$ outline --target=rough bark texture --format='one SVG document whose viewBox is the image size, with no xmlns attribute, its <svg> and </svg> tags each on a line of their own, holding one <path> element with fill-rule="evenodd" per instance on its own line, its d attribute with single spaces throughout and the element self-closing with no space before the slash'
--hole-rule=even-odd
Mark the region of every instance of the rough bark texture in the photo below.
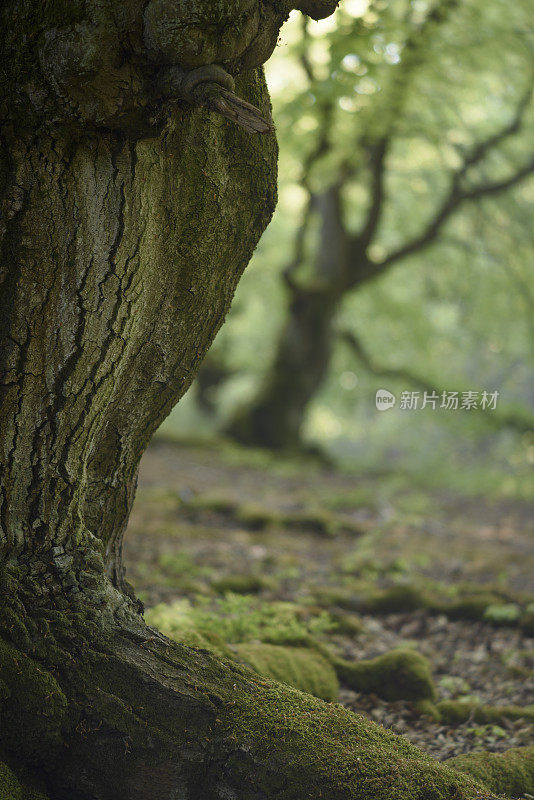
<svg viewBox="0 0 534 800">
<path fill-rule="evenodd" d="M 26 85 L 5 74 L 1 162 L 2 184 L 2 420 L 1 424 L 2 484 L 0 499 L 3 550 L 19 557 L 25 551 L 41 558 L 37 593 L 51 594 L 42 580 L 51 563 L 61 586 L 68 580 L 74 594 L 80 587 L 80 575 L 92 570 L 80 562 L 80 548 L 102 552 L 115 585 L 120 585 L 120 541 L 134 493 L 137 463 L 152 433 L 187 388 L 202 357 L 223 320 L 237 282 L 274 208 L 276 147 L 274 136 L 254 137 L 205 112 L 175 107 L 170 114 L 156 105 L 148 92 L 139 106 L 157 110 L 160 120 L 156 127 L 115 90 L 119 82 L 113 69 L 98 75 L 99 94 L 91 108 L 93 119 L 79 104 L 71 113 L 62 94 L 44 90 L 47 79 L 72 66 L 61 49 L 40 73 L 30 58 L 23 64 L 32 80 Z M 78 35 L 86 51 L 66 54 L 82 61 L 94 43 L 81 20 L 69 29 L 41 29 L 34 34 L 37 52 L 45 50 L 47 41 Z M 239 91 L 268 115 L 268 98 L 261 73 L 252 69 L 237 79 Z M 29 22 L 27 6 L 5 14 L 19 34 Z M 96 79 L 90 70 L 79 91 L 87 103 Z M 5 63 L 14 64 L 21 52 L 8 41 Z M 60 121 L 41 115 L 55 107 Z M 99 127 L 105 115 L 114 125 Z"/>
<path fill-rule="evenodd" d="M 174 644 L 145 625 L 122 577 L 121 539 L 133 497 L 137 464 L 152 432 L 188 386 L 227 309 L 237 281 L 274 207 L 276 146 L 274 136 L 254 137 L 202 109 L 157 103 L 150 88 L 155 73 L 169 62 L 196 69 L 217 59 L 236 77 L 237 95 L 268 115 L 268 96 L 257 65 L 270 51 L 257 40 L 283 20 L 287 6 L 242 0 L 216 2 L 21 2 L 12 2 L 1 10 L 4 33 L 1 139 L 1 383 L 0 606 L 0 786 L 3 800 L 23 800 L 42 790 L 53 800 L 202 800 L 327 797 L 372 800 L 484 797 L 487 792 L 459 773 L 440 766 L 406 742 L 341 709 L 280 686 L 206 652 Z M 306 2 L 306 10 L 317 15 L 332 9 L 331 2 Z"/>
<path fill-rule="evenodd" d="M 28 548 L 50 555 L 52 548 L 64 548 L 73 537 L 78 546 L 101 539 L 112 572 L 133 495 L 137 464 L 151 434 L 188 386 L 203 354 L 224 318 L 238 279 L 274 206 L 275 146 L 273 138 L 254 137 L 211 122 L 205 112 L 176 115 L 158 138 L 133 142 L 109 131 L 73 138 L 70 131 L 57 131 L 54 139 L 28 136 L 3 143 L 9 148 L 10 172 L 5 201 L 21 206 L 8 221 L 5 233 L 2 296 L 4 398 L 2 405 L 2 439 L 4 466 L 0 512 L 9 546 L 17 551 Z M 263 81 L 255 72 L 247 79 L 247 89 L 262 103 Z"/>
</svg>

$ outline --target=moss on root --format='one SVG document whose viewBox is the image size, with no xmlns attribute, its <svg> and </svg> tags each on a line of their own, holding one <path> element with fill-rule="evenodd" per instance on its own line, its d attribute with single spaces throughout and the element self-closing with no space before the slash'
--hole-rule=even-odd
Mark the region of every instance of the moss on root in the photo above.
<svg viewBox="0 0 534 800">
<path fill-rule="evenodd" d="M 507 720 L 523 719 L 534 722 L 534 705 L 524 707 L 516 706 L 493 706 L 480 704 L 475 702 L 445 700 L 438 703 L 436 708 L 442 721 L 450 725 L 461 724 L 470 720 L 480 724 L 501 724 Z"/>
<path fill-rule="evenodd" d="M 0 638 L 0 727 L 2 735 L 2 746 L 15 751 L 26 763 L 38 765 L 44 761 L 61 742 L 61 729 L 67 714 L 67 700 L 55 678 L 48 672 L 40 667 L 30 658 Z"/>
<path fill-rule="evenodd" d="M 336 700 L 339 692 L 339 685 L 335 669 L 325 658 L 316 651 L 306 648 L 290 647 L 260 643 L 246 643 L 235 646 L 238 658 L 261 675 L 274 679 L 307 693 L 328 701 Z"/>
<path fill-rule="evenodd" d="M 428 661 L 420 654 L 414 651 L 398 649 L 369 660 L 364 660 L 354 663 L 341 659 L 334 659 L 335 668 L 341 681 L 356 691 L 375 694 L 387 700 L 396 700 L 401 699 L 414 701 L 427 700 L 433 700 L 435 696 L 435 690 Z"/>
<path fill-rule="evenodd" d="M 525 635 L 534 637 L 534 610 L 527 610 L 521 620 L 520 626 Z"/>
<path fill-rule="evenodd" d="M 369 613 L 376 613 L 380 614 L 410 612 L 419 609 L 428 608 L 431 604 L 429 597 L 420 589 L 410 584 L 399 584 L 370 595 L 364 602 L 364 610 Z"/>
<path fill-rule="evenodd" d="M 418 610 L 428 610 L 434 613 L 443 613 L 452 619 L 483 620 L 487 608 L 503 602 L 498 596 L 488 592 L 467 594 L 455 600 L 446 600 L 438 598 L 428 591 L 415 585 L 408 583 L 395 585 L 378 591 L 372 590 L 361 601 L 362 610 L 368 613 L 384 614 L 393 613 L 405 613 Z"/>
<path fill-rule="evenodd" d="M 342 590 L 317 588 L 314 592 L 315 601 L 323 607 L 336 606 L 361 613 L 374 614 L 407 613 L 423 609 L 433 614 L 443 614 L 454 620 L 483 621 L 494 626 L 505 625 L 519 626 L 528 635 L 534 632 L 534 612 L 526 597 L 517 597 L 484 587 L 464 587 L 460 596 L 453 599 L 441 596 L 439 588 L 430 586 L 426 587 L 411 583 L 401 583 L 380 589 L 370 584 L 359 583 L 351 590 L 347 588 Z"/>
<path fill-rule="evenodd" d="M 49 800 L 49 798 L 40 792 L 21 784 L 16 776 L 6 763 L 0 762 L 0 800 Z"/>
<path fill-rule="evenodd" d="M 405 739 L 358 715 L 351 714 L 337 704 L 323 704 L 308 695 L 266 684 L 259 697 L 252 688 L 248 698 L 238 698 L 226 723 L 229 736 L 234 736 L 242 749 L 233 753 L 226 766 L 240 782 L 242 790 L 239 796 L 244 800 L 258 796 L 254 777 L 245 771 L 241 752 L 245 751 L 254 761 L 258 756 L 272 765 L 269 796 L 279 796 L 287 800 L 324 797 L 330 800 L 444 800 L 489 800 L 490 795 L 483 785 L 435 761 Z M 282 761 L 291 765 L 291 782 L 286 772 L 276 767 Z"/>
<path fill-rule="evenodd" d="M 290 512 L 250 503 L 240 504 L 224 498 L 208 495 L 199 495 L 184 504 L 188 512 L 193 515 L 208 512 L 219 514 L 231 519 L 237 524 L 251 530 L 264 530 L 272 528 L 280 528 L 299 531 L 305 531 L 328 537 L 341 533 L 357 535 L 362 534 L 362 525 L 356 523 L 347 516 L 323 509 L 300 509 Z"/>
<path fill-rule="evenodd" d="M 19 782 L 14 774 L 5 763 L 0 762 L 0 797 L 3 800 L 23 800 L 22 790 Z"/>
<path fill-rule="evenodd" d="M 445 764 L 473 777 L 497 794 L 512 797 L 521 797 L 526 794 L 534 794 L 534 746 L 511 749 L 502 754 L 484 753 L 474 753 L 458 756 L 448 760 Z"/>
<path fill-rule="evenodd" d="M 412 701 L 433 700 L 435 692 L 428 661 L 420 654 L 411 650 L 396 650 L 374 659 L 353 663 L 337 657 L 294 616 L 299 608 L 293 604 L 286 604 L 293 613 L 285 617 L 287 607 L 280 608 L 277 616 L 265 618 L 270 623 L 264 627 L 258 619 L 255 625 L 236 625 L 232 634 L 228 629 L 224 639 L 210 627 L 216 627 L 217 618 L 202 622 L 196 628 L 194 611 L 189 605 L 179 602 L 173 605 L 156 607 L 146 614 L 150 622 L 175 640 L 193 647 L 199 647 L 233 659 L 237 650 L 240 659 L 265 676 L 274 678 L 324 699 L 336 699 L 339 687 L 337 677 L 350 687 L 360 692 L 377 694 L 387 700 L 403 699 Z M 359 633 L 362 628 L 359 617 L 342 615 L 340 627 L 335 619 L 326 620 L 327 624 L 337 630 L 345 623 L 345 632 L 350 631 L 351 635 Z M 253 607 L 246 605 L 249 612 L 249 623 L 253 618 Z M 233 608 L 233 615 L 243 609 L 238 606 Z"/>
<path fill-rule="evenodd" d="M 59 796 L 129 797 L 142 800 L 153 795 L 170 800 L 171 796 L 237 797 L 244 800 L 275 796 L 285 800 L 322 797 L 337 800 L 489 800 L 492 794 L 483 784 L 458 770 L 442 765 L 404 739 L 365 718 L 259 675 L 242 665 L 222 659 L 209 652 L 173 643 L 147 629 L 122 633 L 114 628 L 102 641 L 102 652 L 87 648 L 82 660 L 72 661 L 65 677 L 68 697 L 75 690 L 76 706 L 90 712 L 91 727 L 79 726 L 69 731 L 60 764 L 48 776 L 51 785 L 60 787 Z M 8 800 L 27 800 L 23 794 Z"/>
</svg>

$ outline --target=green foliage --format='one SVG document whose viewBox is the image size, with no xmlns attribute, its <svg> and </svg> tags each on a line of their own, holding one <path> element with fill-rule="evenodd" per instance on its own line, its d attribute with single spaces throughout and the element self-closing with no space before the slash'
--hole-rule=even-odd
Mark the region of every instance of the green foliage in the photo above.
<svg viewBox="0 0 534 800">
<path fill-rule="evenodd" d="M 308 648 L 291 647 L 260 643 L 244 643 L 236 646 L 237 657 L 261 675 L 277 680 L 320 698 L 329 701 L 333 701 L 337 699 L 339 688 L 336 672 L 331 664 L 321 655 L 317 652 Z"/>
</svg>

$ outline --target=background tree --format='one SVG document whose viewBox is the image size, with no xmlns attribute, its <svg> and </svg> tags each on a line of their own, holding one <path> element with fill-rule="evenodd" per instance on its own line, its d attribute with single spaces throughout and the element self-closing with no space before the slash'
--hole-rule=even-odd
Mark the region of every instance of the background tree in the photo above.
<svg viewBox="0 0 534 800">
<path fill-rule="evenodd" d="M 474 207 L 485 214 L 484 232 L 513 201 L 513 193 L 534 171 L 532 147 L 532 48 L 523 5 L 518 5 L 512 18 L 498 8 L 491 20 L 485 20 L 479 37 L 472 34 L 481 10 L 476 2 L 450 3 L 446 1 L 421 9 L 401 3 L 372 6 L 357 20 L 340 10 L 336 29 L 331 33 L 328 50 L 315 65 L 306 26 L 298 49 L 301 65 L 309 80 L 303 96 L 312 93 L 315 136 L 304 160 L 300 182 L 306 196 L 302 222 L 295 239 L 293 258 L 283 273 L 288 295 L 288 312 L 277 342 L 273 362 L 253 400 L 232 419 L 226 430 L 240 442 L 278 448 L 299 446 L 306 412 L 329 370 L 340 323 L 340 307 L 347 297 L 398 265 L 415 266 L 423 258 L 427 265 L 436 263 L 444 240 L 460 248 L 477 236 Z M 525 430 L 531 426 L 530 416 L 509 410 L 493 421 Z M 494 58 L 492 30 L 504 33 L 498 66 Z M 482 110 L 478 118 L 465 111 L 469 104 Z M 362 362 L 363 345 L 358 335 L 359 346 L 352 349 Z M 356 342 L 353 323 L 346 341 Z M 416 164 L 422 150 L 427 163 Z M 295 113 L 296 99 L 285 113 Z M 429 375 L 425 386 L 436 385 Z"/>
</svg>

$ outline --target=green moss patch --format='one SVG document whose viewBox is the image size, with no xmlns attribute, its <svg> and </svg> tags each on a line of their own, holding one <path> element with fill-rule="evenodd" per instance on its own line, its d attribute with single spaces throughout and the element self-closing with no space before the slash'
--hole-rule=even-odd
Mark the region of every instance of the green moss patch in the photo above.
<svg viewBox="0 0 534 800">
<path fill-rule="evenodd" d="M 322 655 L 312 649 L 300 647 L 289 647 L 260 643 L 243 643 L 235 647 L 238 659 L 252 668 L 259 674 L 276 680 L 325 700 L 331 701 L 336 700 L 339 692 L 339 685 L 335 669 Z"/>
<path fill-rule="evenodd" d="M 160 604 L 149 610 L 145 616 L 147 622 L 177 641 L 184 641 L 184 633 L 197 630 L 201 635 L 214 634 L 227 643 L 235 643 L 258 640 L 276 644 L 282 644 L 297 641 L 306 641 L 312 635 L 336 629 L 336 622 L 323 610 L 318 614 L 309 613 L 305 607 L 289 602 L 262 602 L 253 596 L 229 593 L 213 602 L 208 599 L 198 600 L 195 606 L 184 599 L 170 604 Z"/>
<path fill-rule="evenodd" d="M 427 608 L 432 605 L 430 599 L 426 593 L 417 587 L 411 584 L 398 584 L 375 594 L 371 594 L 364 602 L 365 611 L 369 613 L 385 614 L 390 613 L 404 613 Z"/>
<path fill-rule="evenodd" d="M 232 653 L 230 649 L 223 639 L 214 632 L 210 631 L 201 632 L 193 629 L 187 629 L 180 631 L 179 637 L 174 637 L 184 644 L 196 648 L 209 650 L 221 656 L 232 658 Z"/>
<path fill-rule="evenodd" d="M 341 533 L 358 535 L 362 533 L 362 525 L 354 522 L 349 516 L 324 509 L 299 509 L 288 511 L 258 504 L 246 503 L 242 504 L 222 497 L 207 495 L 198 495 L 184 503 L 184 508 L 189 515 L 195 517 L 200 516 L 204 513 L 217 514 L 239 525 L 251 530 L 266 530 L 270 528 L 281 528 L 293 530 L 305 531 L 324 536 L 331 536 Z"/>
<path fill-rule="evenodd" d="M 490 706 L 468 701 L 461 701 L 445 700 L 438 703 L 436 707 L 442 721 L 450 725 L 457 725 L 471 720 L 480 724 L 501 724 L 507 720 L 523 719 L 534 722 L 534 705 L 522 707 L 516 706 Z"/>
<path fill-rule="evenodd" d="M 21 787 L 16 777 L 6 764 L 0 762 L 0 797 L 3 800 L 24 800 Z"/>
<path fill-rule="evenodd" d="M 330 615 L 335 624 L 335 632 L 342 635 L 354 637 L 359 635 L 365 631 L 365 626 L 360 617 L 353 613 L 342 611 L 332 611 Z"/>
<path fill-rule="evenodd" d="M 46 760 L 54 749 L 61 744 L 61 729 L 66 721 L 67 711 L 67 700 L 55 678 L 48 672 L 27 656 L 0 639 L 0 728 L 2 735 L 2 745 L 7 749 L 15 752 L 30 764 L 39 764 Z"/>
<path fill-rule="evenodd" d="M 264 590 L 273 588 L 273 582 L 264 576 L 249 574 L 242 574 L 238 575 L 230 575 L 213 582 L 211 586 L 217 593 L 224 594 L 228 592 L 239 594 L 257 594 Z"/>
<path fill-rule="evenodd" d="M 511 749 L 502 754 L 482 753 L 474 753 L 458 756 L 448 760 L 446 764 L 457 770 L 472 776 L 497 794 L 513 797 L 521 797 L 526 794 L 534 794 L 534 746 Z"/>
<path fill-rule="evenodd" d="M 367 694 L 372 693 L 391 701 L 402 699 L 411 701 L 432 700 L 435 696 L 435 690 L 428 661 L 420 654 L 414 651 L 406 649 L 399 649 L 370 660 L 364 660 L 354 663 L 341 659 L 333 660 L 339 679 L 350 688 Z"/>
</svg>

